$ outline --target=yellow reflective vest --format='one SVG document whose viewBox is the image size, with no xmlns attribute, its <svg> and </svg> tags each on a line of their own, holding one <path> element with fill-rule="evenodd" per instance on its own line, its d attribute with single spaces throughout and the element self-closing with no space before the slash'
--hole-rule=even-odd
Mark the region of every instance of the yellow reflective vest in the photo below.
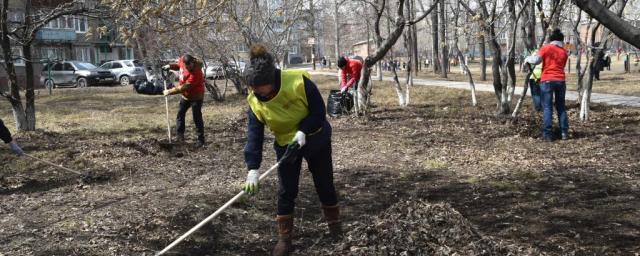
<svg viewBox="0 0 640 256">
<path fill-rule="evenodd" d="M 281 70 L 281 81 L 279 93 L 268 101 L 262 101 L 257 98 L 252 91 L 248 95 L 247 100 L 252 111 L 260 122 L 266 125 L 272 131 L 279 146 L 285 146 L 290 143 L 299 127 L 300 122 L 309 115 L 308 104 L 303 77 L 311 78 L 309 74 L 306 70 Z"/>
</svg>

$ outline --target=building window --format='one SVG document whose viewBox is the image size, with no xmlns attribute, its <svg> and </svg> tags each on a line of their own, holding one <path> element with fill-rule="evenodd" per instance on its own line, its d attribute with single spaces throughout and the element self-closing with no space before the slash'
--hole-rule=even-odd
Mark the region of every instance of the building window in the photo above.
<svg viewBox="0 0 640 256">
<path fill-rule="evenodd" d="M 23 54 L 22 47 L 17 46 L 13 46 L 12 48 L 11 46 L 11 56 L 10 56 L 13 61 L 13 64 L 16 66 L 23 66 L 25 65 L 23 57 Z M 4 63 L 4 58 L 2 58 L 1 60 L 0 58 L 0 63 Z"/>
<path fill-rule="evenodd" d="M 248 50 L 246 44 L 242 43 L 240 43 L 239 45 L 238 43 L 237 51 L 240 52 L 247 52 Z"/>
<path fill-rule="evenodd" d="M 296 45 L 292 45 L 289 50 L 289 54 L 297 54 L 298 52 L 298 46 Z"/>
<path fill-rule="evenodd" d="M 134 59 L 134 49 L 132 48 L 125 48 L 125 59 Z"/>
<path fill-rule="evenodd" d="M 14 64 L 20 66 L 24 66 L 25 64 L 23 57 L 23 51 L 22 47 L 13 47 L 11 48 L 12 52 L 12 56 L 14 61 Z"/>
<path fill-rule="evenodd" d="M 47 23 L 44 27 L 44 28 L 55 29 L 73 29 L 74 27 L 74 20 L 73 16 L 62 16 L 60 17 L 52 20 Z"/>
<path fill-rule="evenodd" d="M 41 49 L 41 58 L 46 58 L 52 60 L 65 60 L 66 58 L 66 54 L 64 50 L 65 49 L 60 48 L 46 47 L 42 48 Z"/>
<path fill-rule="evenodd" d="M 58 19 L 54 19 L 50 21 L 43 27 L 47 28 L 56 29 L 58 28 Z"/>
<path fill-rule="evenodd" d="M 10 22 L 23 23 L 24 23 L 25 19 L 24 13 L 19 11 L 8 12 L 8 18 Z"/>
<path fill-rule="evenodd" d="M 79 33 L 86 33 L 87 31 L 88 24 L 87 17 L 79 16 L 81 17 L 76 17 L 75 28 L 76 32 Z"/>
<path fill-rule="evenodd" d="M 87 47 L 77 47 L 75 50 L 75 59 L 80 61 L 87 62 L 91 63 L 91 48 Z"/>
<path fill-rule="evenodd" d="M 75 18 L 72 16 L 67 16 L 65 17 L 66 21 L 66 28 L 70 29 L 74 29 Z"/>
</svg>

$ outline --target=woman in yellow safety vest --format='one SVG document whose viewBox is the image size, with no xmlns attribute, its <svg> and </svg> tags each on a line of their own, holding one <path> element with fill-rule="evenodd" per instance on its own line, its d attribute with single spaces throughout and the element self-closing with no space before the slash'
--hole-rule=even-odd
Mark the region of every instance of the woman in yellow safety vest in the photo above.
<svg viewBox="0 0 640 256">
<path fill-rule="evenodd" d="M 249 171 L 244 188 L 248 193 L 256 193 L 258 188 L 259 169 L 261 162 L 265 126 L 269 128 L 275 136 L 274 149 L 280 164 L 278 168 L 279 185 L 276 217 L 279 239 L 273 251 L 273 255 L 287 255 L 291 250 L 295 200 L 297 196 L 302 159 L 306 160 L 314 182 L 331 235 L 338 238 L 341 234 L 341 228 L 336 193 L 333 180 L 333 172 L 331 152 L 331 127 L 327 120 L 324 102 L 315 84 L 309 79 L 310 75 L 305 70 L 281 70 L 276 68 L 273 56 L 261 45 L 254 45 L 250 52 L 251 57 L 243 75 L 251 90 L 247 98 L 250 108 L 248 112 L 248 140 L 244 150 L 245 160 Z"/>
<path fill-rule="evenodd" d="M 537 65 L 536 64 L 531 74 L 529 81 L 529 85 L 531 89 L 532 99 L 534 107 L 534 109 L 538 112 L 542 112 L 541 93 L 540 84 L 540 80 L 542 72 L 543 63 L 541 63 Z M 533 54 L 537 54 L 538 50 L 537 49 L 533 51 Z"/>
</svg>

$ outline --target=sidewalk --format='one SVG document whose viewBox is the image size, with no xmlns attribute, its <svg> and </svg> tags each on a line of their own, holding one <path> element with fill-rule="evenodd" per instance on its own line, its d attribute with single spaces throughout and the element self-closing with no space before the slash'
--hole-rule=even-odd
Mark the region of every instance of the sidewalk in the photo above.
<svg viewBox="0 0 640 256">
<path fill-rule="evenodd" d="M 598 93 L 591 93 L 591 102 L 598 103 L 604 103 L 610 105 L 618 105 L 636 107 L 640 107 L 640 97 Z M 469 82 L 448 81 L 421 79 L 414 79 L 414 85 L 420 85 L 441 87 L 470 90 Z M 475 83 L 476 91 L 490 92 L 494 92 L 493 85 L 489 84 Z M 567 91 L 565 99 L 574 101 L 577 100 L 578 94 L 576 91 Z M 331 76 L 338 76 L 337 72 L 332 72 L 316 71 L 308 70 L 312 74 Z M 518 95 L 522 94 L 523 87 L 517 85 L 515 94 Z M 393 81 L 392 77 L 383 77 L 383 81 Z M 530 96 L 530 90 L 526 93 Z"/>
</svg>

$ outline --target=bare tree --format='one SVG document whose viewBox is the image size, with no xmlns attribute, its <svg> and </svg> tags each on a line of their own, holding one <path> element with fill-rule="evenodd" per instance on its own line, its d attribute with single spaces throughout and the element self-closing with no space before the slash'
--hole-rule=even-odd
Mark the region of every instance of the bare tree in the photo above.
<svg viewBox="0 0 640 256">
<path fill-rule="evenodd" d="M 580 119 L 583 121 L 587 121 L 589 118 L 589 108 L 593 83 L 593 79 L 595 75 L 595 72 L 597 72 L 602 68 L 602 64 L 600 60 L 604 54 L 608 40 L 610 39 L 608 31 L 604 33 L 600 41 L 600 45 L 595 44 L 596 37 L 596 33 L 600 27 L 602 23 L 598 23 L 593 29 L 591 35 L 592 49 L 592 53 L 589 64 L 589 74 L 586 86 L 582 95 L 580 103 Z M 629 0 L 621 0 L 619 9 L 615 17 L 622 19 L 621 18 L 624 10 L 628 1 Z M 612 7 L 616 0 L 604 5 L 607 9 Z"/>
<path fill-rule="evenodd" d="M 598 21 L 621 39 L 638 48 L 640 48 L 640 28 L 635 27 L 607 8 L 596 0 L 572 0 L 572 2 L 585 12 Z"/>
<path fill-rule="evenodd" d="M 9 26 L 7 18 L 7 14 L 9 7 L 9 0 L 2 0 L 2 5 L 0 11 L 0 35 L 1 33 L 0 43 L 2 50 L 4 63 L 3 67 L 7 72 L 9 79 L 9 95 L 1 93 L 11 104 L 14 117 L 16 123 L 17 129 L 27 131 L 34 131 L 36 126 L 34 83 L 33 76 L 34 72 L 33 63 L 37 61 L 32 58 L 32 47 L 37 31 L 51 21 L 65 15 L 70 15 L 87 14 L 90 10 L 84 5 L 84 1 L 76 0 L 57 5 L 52 8 L 34 10 L 33 5 L 30 0 L 25 1 L 25 19 L 24 23 L 17 26 Z M 24 108 L 18 84 L 14 60 L 11 49 L 12 42 L 22 48 L 26 74 L 25 103 Z M 99 10 L 92 9 L 93 14 Z"/>
<path fill-rule="evenodd" d="M 471 72 L 468 67 L 465 61 L 465 58 L 462 53 L 458 46 L 459 38 L 459 31 L 464 29 L 459 27 L 459 25 L 460 5 L 459 0 L 456 5 L 456 9 L 452 11 L 454 18 L 454 34 L 453 39 L 454 37 L 453 49 L 457 56 L 460 63 L 468 77 L 471 92 L 472 102 L 472 106 L 476 106 L 477 104 L 475 85 Z"/>
<path fill-rule="evenodd" d="M 358 109 L 362 111 L 363 114 L 366 114 L 371 90 L 369 84 L 371 72 L 371 68 L 380 60 L 381 60 L 397 41 L 404 31 L 405 27 L 414 25 L 426 17 L 435 7 L 437 3 L 432 6 L 420 16 L 412 20 L 406 20 L 404 13 L 405 5 L 405 0 L 397 0 L 395 15 L 395 26 L 393 30 L 372 55 L 366 56 L 357 89 L 356 97 L 358 98 Z M 384 7 L 388 1 L 384 0 L 379 0 L 371 6 L 376 6 L 376 16 L 377 16 L 375 24 L 376 38 L 381 38 L 379 27 L 379 21 L 382 16 Z"/>
<path fill-rule="evenodd" d="M 496 12 L 498 1 L 494 1 L 491 8 L 491 12 L 490 14 L 484 1 L 478 1 L 479 11 L 472 10 L 467 4 L 460 0 L 460 4 L 470 13 L 474 16 L 476 21 L 478 21 L 486 40 L 489 39 L 489 43 L 492 53 L 493 60 L 492 61 L 492 69 L 494 92 L 496 96 L 498 109 L 497 114 L 500 115 L 505 115 L 510 113 L 510 105 L 502 99 L 503 93 L 503 84 L 501 78 L 500 68 L 502 64 L 501 55 L 502 57 L 501 50 L 496 38 L 495 25 L 498 17 Z"/>
<path fill-rule="evenodd" d="M 448 49 L 446 37 L 446 24 L 447 24 L 445 8 L 445 0 L 439 0 L 439 14 L 440 18 L 438 31 L 439 33 L 439 37 L 441 41 L 439 46 L 441 49 L 439 60 L 440 60 L 441 74 L 441 78 L 447 78 L 448 67 L 449 63 L 448 56 Z"/>
</svg>

